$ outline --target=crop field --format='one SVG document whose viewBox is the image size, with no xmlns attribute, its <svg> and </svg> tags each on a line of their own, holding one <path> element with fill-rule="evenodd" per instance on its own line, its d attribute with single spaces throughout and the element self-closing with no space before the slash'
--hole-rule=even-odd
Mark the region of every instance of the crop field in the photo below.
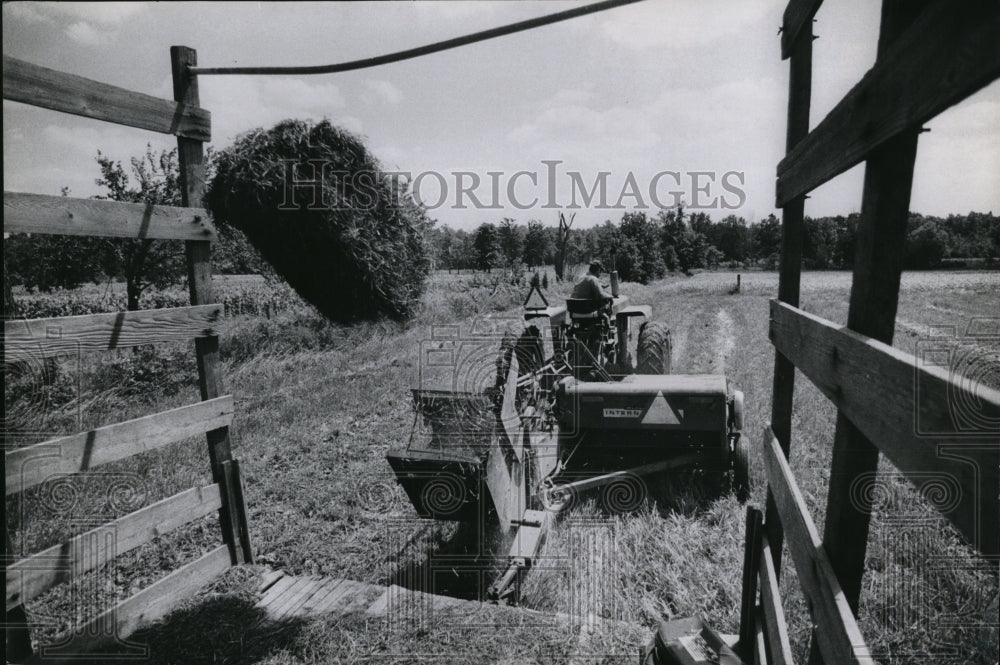
<svg viewBox="0 0 1000 665">
<path fill-rule="evenodd" d="M 380 620 L 350 619 L 264 624 L 253 609 L 256 580 L 265 565 L 300 575 L 325 575 L 379 584 L 398 583 L 435 556 L 459 551 L 456 525 L 419 519 L 383 457 L 389 448 L 405 445 L 414 420 L 410 390 L 420 372 L 420 346 L 437 324 L 458 324 L 463 334 L 496 329 L 517 316 L 525 290 L 500 274 L 438 275 L 433 280 L 413 321 L 331 325 L 282 287 L 238 279 L 216 287 L 222 299 L 232 298 L 222 343 L 225 385 L 235 396 L 234 453 L 243 467 L 250 523 L 258 565 L 235 569 L 160 624 L 142 633 L 158 662 L 321 663 L 335 650 L 346 663 L 425 655 L 440 662 L 565 662 L 573 655 L 601 654 L 595 662 L 635 662 L 637 648 L 666 617 L 702 614 L 719 632 L 737 632 L 746 509 L 732 496 L 708 490 L 688 475 L 650 481 L 635 510 L 619 514 L 586 496 L 561 517 L 545 545 L 542 565 L 530 575 L 522 593 L 522 607 L 479 617 L 440 615 L 434 625 L 412 633 L 386 633 Z M 883 662 L 996 663 L 998 571 L 972 554 L 924 497 L 882 460 L 859 621 L 873 653 Z M 769 417 L 774 352 L 768 340 L 768 301 L 777 293 L 776 273 L 744 272 L 741 292 L 733 293 L 736 273 L 704 272 L 690 277 L 672 276 L 648 285 L 622 284 L 635 304 L 646 304 L 672 329 L 674 373 L 725 373 L 746 396 L 744 435 L 751 437 L 752 504 L 764 506 L 760 437 Z M 7 423 L 19 423 L 18 443 L 27 443 L 197 401 L 194 355 L 186 345 L 90 358 L 64 358 L 56 365 L 6 377 Z M 58 491 L 47 484 L 7 499 L 16 552 L 35 553 L 89 527 L 210 479 L 203 437 L 107 466 L 107 472 Z M 1000 272 L 911 272 L 903 276 L 894 346 L 911 353 L 930 342 L 960 351 L 978 380 L 1000 388 L 1000 348 L 995 337 L 970 336 L 970 323 L 1000 314 Z M 50 637 L 85 615 L 127 596 L 219 543 L 215 516 L 194 523 L 118 559 L 116 564 L 53 590 L 30 605 L 36 638 Z M 822 527 L 836 410 L 802 375 L 797 376 L 790 463 L 820 531 Z M 802 308 L 835 322 L 846 322 L 850 273 L 806 272 L 802 281 Z M 806 661 L 810 625 L 791 562 L 786 553 L 781 585 L 797 660 Z M 531 620 L 541 613 L 572 612 L 604 619 L 583 643 Z M 454 579 L 445 574 L 428 586 L 441 593 L 464 594 Z M 50 294 L 45 307 L 97 297 L 92 294 Z M 32 295 L 20 295 L 28 310 L 48 314 Z M 565 297 L 566 288 L 553 282 L 552 298 Z"/>
</svg>

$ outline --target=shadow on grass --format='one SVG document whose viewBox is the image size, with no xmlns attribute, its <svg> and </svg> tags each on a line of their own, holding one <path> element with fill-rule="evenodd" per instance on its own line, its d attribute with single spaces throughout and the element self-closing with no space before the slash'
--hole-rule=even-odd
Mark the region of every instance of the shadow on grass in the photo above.
<svg viewBox="0 0 1000 665">
<path fill-rule="evenodd" d="M 382 582 L 418 591 L 468 600 L 485 600 L 488 588 L 503 570 L 514 530 L 502 530 L 495 520 L 485 519 L 482 524 L 462 521 L 454 530 L 440 530 L 418 547 L 424 549 L 414 557 L 398 563 Z M 716 473 L 697 471 L 685 471 L 666 475 L 643 478 L 640 485 L 607 486 L 573 496 L 574 504 L 588 506 L 587 512 L 591 518 L 609 518 L 653 507 L 663 517 L 675 514 L 691 518 L 710 512 L 717 501 L 730 492 L 728 478 Z M 571 505 L 561 512 L 563 516 L 570 513 Z"/>
<path fill-rule="evenodd" d="M 440 531 L 422 546 L 427 549 L 417 559 L 401 562 L 387 577 L 384 583 L 391 584 L 418 591 L 468 600 L 482 600 L 498 569 L 497 555 L 503 553 L 504 539 L 497 522 L 487 519 L 483 523 L 461 522 L 451 534 L 445 535 Z"/>
<path fill-rule="evenodd" d="M 231 594 L 194 599 L 178 610 L 171 613 L 162 621 L 133 633 L 125 643 L 105 645 L 96 653 L 88 658 L 73 658 L 74 663 L 136 662 L 166 664 L 228 663 L 250 664 L 263 661 L 285 650 L 292 649 L 302 633 L 307 622 L 299 618 L 275 621 L 270 620 L 263 609 L 255 606 L 256 599 Z"/>
</svg>

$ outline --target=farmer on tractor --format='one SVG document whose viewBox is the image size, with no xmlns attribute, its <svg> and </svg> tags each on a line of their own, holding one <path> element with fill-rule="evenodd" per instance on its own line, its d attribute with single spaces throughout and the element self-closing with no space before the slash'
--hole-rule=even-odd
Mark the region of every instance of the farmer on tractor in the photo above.
<svg viewBox="0 0 1000 665">
<path fill-rule="evenodd" d="M 597 380 L 606 375 L 605 367 L 611 363 L 617 347 L 616 330 L 612 322 L 613 311 L 611 306 L 612 296 L 604 291 L 599 278 L 604 269 L 601 262 L 596 260 L 590 264 L 588 273 L 573 289 L 567 303 L 567 309 L 571 320 L 570 337 L 582 346 L 572 348 L 569 354 L 575 375 L 578 379 Z"/>
<path fill-rule="evenodd" d="M 604 269 L 601 261 L 595 261 L 590 264 L 588 273 L 580 282 L 576 284 L 570 296 L 571 299 L 604 300 L 611 297 L 605 293 L 600 283 L 599 278 Z"/>
</svg>

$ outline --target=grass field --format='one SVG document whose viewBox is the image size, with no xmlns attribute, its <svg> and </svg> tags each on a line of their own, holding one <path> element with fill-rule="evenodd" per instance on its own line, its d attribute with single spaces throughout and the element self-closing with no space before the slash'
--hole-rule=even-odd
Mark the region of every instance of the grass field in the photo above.
<svg viewBox="0 0 1000 665">
<path fill-rule="evenodd" d="M 386 584 L 433 553 L 454 549 L 455 526 L 419 520 L 383 458 L 388 448 L 405 444 L 413 421 L 409 390 L 418 372 L 419 347 L 435 324 L 457 322 L 468 332 L 514 316 L 523 292 L 494 275 L 435 277 L 415 322 L 334 326 L 290 300 L 272 317 L 234 315 L 222 340 L 226 384 L 236 397 L 235 452 L 243 466 L 257 561 L 296 574 L 318 574 Z M 650 499 L 629 515 L 608 514 L 595 500 L 583 501 L 559 522 L 543 552 L 554 565 L 533 572 L 524 590 L 523 605 L 534 610 L 590 613 L 644 627 L 643 640 L 662 617 L 703 613 L 721 632 L 737 631 L 745 509 L 733 497 L 708 494 L 680 480 L 669 497 L 661 486 L 650 484 Z M 859 623 L 871 649 L 885 662 L 996 663 L 998 570 L 975 558 L 919 495 L 883 461 L 884 490 L 874 515 Z M 496 630 L 473 630 L 445 621 L 428 633 L 387 637 L 372 621 L 316 621 L 307 625 L 260 625 L 250 620 L 255 569 L 235 570 L 164 624 L 146 633 L 160 662 L 330 663 L 335 651 L 343 662 L 426 653 L 460 662 L 505 662 L 514 656 L 546 661 L 571 654 L 573 647 L 510 610 Z M 768 300 L 777 292 L 775 273 L 743 273 L 741 294 L 730 294 L 734 273 L 706 273 L 623 287 L 634 303 L 647 303 L 673 330 L 675 372 L 725 372 L 746 395 L 745 431 L 752 437 L 753 504 L 763 505 L 763 464 L 757 445 L 770 410 L 773 351 L 767 338 Z M 21 392 L 7 393 L 7 405 L 22 403 L 27 426 L 22 442 L 132 417 L 197 400 L 193 352 L 180 347 L 147 354 L 64 360 L 54 381 L 22 380 Z M 74 502 L 57 505 L 46 486 L 7 501 L 19 551 L 35 552 L 82 530 L 85 520 L 104 521 L 208 479 L 208 466 L 202 438 L 110 466 L 107 474 L 77 484 Z M 1000 352 L 995 341 L 963 338 L 970 319 L 1000 313 L 1000 272 L 942 272 L 904 274 L 894 346 L 910 353 L 926 335 L 953 325 L 958 345 L 975 350 L 981 380 L 1000 385 Z M 50 636 L 97 606 L 124 597 L 218 544 L 217 525 L 208 517 L 121 558 L 116 566 L 50 592 L 28 608 L 42 624 L 35 637 Z M 822 529 L 835 410 L 802 376 L 796 385 L 791 464 L 817 525 Z M 849 273 L 804 273 L 802 307 L 837 323 L 846 321 Z M 782 586 L 798 658 L 804 660 L 810 626 L 788 556 Z M 630 632 L 605 627 L 592 637 L 587 649 L 608 655 L 608 662 L 635 662 L 637 640 Z M 108 501 L 115 478 L 129 482 L 128 501 Z"/>
</svg>

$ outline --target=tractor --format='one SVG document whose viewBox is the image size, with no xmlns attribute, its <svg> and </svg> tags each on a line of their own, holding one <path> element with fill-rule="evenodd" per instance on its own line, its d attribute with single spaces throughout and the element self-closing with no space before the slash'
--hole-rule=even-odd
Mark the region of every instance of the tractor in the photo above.
<svg viewBox="0 0 1000 665">
<path fill-rule="evenodd" d="M 478 386 L 454 384 L 448 389 L 414 388 L 415 430 L 405 448 L 390 451 L 386 458 L 420 516 L 439 519 L 491 523 L 517 528 L 506 567 L 487 592 L 493 600 L 511 595 L 515 579 L 532 565 L 553 517 L 588 492 L 600 492 L 605 505 L 617 511 L 638 507 L 643 497 L 643 477 L 685 467 L 699 468 L 726 478 L 742 503 L 749 497 L 748 448 L 742 433 L 743 393 L 733 389 L 724 375 L 671 374 L 671 337 L 665 324 L 653 320 L 650 306 L 629 304 L 629 298 L 618 294 L 616 275 L 612 274 L 612 297 L 600 300 L 567 300 L 564 305 L 550 305 L 538 287 L 533 287 L 524 304 L 523 320 L 503 335 L 497 352 L 495 336 L 433 340 L 429 352 L 456 357 L 464 344 L 467 356 L 491 357 L 491 377 Z M 634 362 L 628 346 L 635 320 L 641 318 Z"/>
</svg>

